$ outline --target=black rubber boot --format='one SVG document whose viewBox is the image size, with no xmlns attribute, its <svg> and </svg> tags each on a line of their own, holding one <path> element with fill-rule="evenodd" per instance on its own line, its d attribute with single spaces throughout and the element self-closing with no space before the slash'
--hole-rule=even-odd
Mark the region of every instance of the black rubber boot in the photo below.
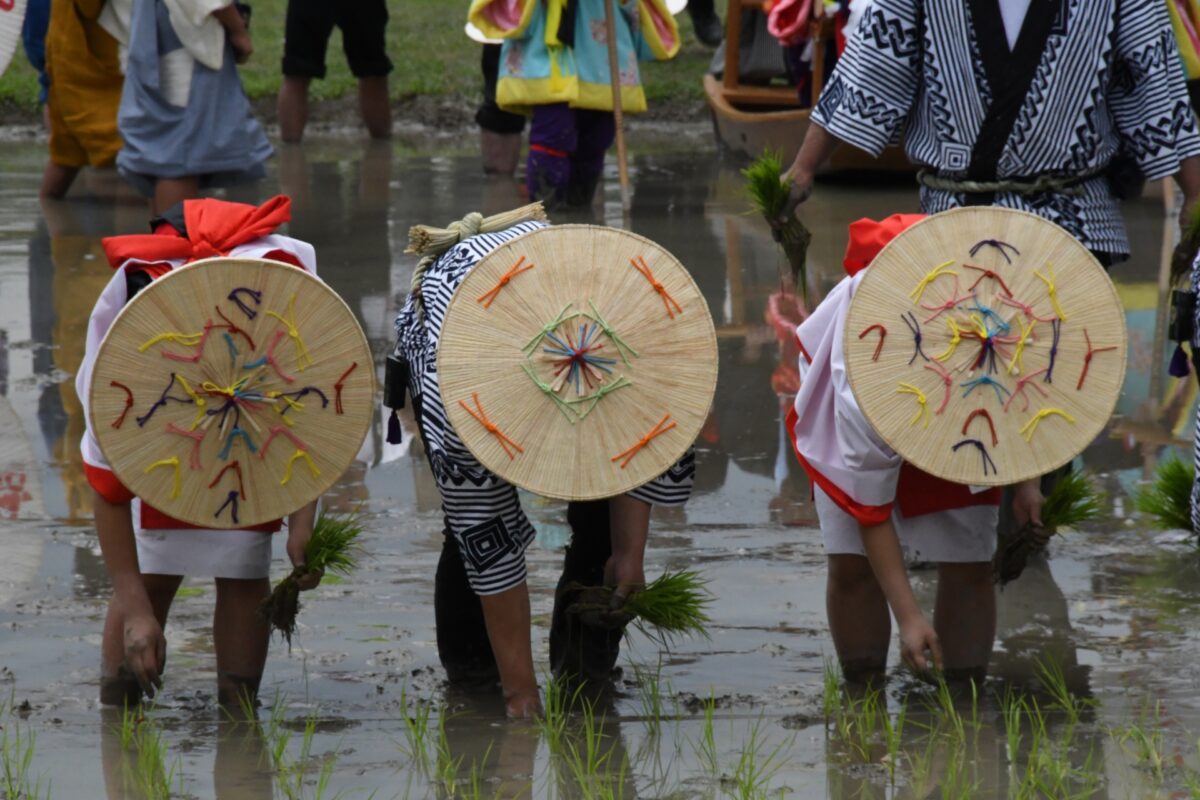
<svg viewBox="0 0 1200 800">
<path fill-rule="evenodd" d="M 550 661 L 554 676 L 580 680 L 595 685 L 609 682 L 618 658 L 623 631 L 598 628 L 582 624 L 578 617 L 565 611 L 579 594 L 579 587 L 603 586 L 605 565 L 611 555 L 608 501 L 570 502 L 567 517 L 572 530 L 572 537 L 565 554 L 562 574 L 556 592 L 550 632 Z"/>
<path fill-rule="evenodd" d="M 435 577 L 434 609 L 437 644 L 440 660 L 450 683 L 473 683 L 498 682 L 499 675 L 488 636 L 480 600 L 470 587 L 457 545 L 447 530 Z"/>
</svg>

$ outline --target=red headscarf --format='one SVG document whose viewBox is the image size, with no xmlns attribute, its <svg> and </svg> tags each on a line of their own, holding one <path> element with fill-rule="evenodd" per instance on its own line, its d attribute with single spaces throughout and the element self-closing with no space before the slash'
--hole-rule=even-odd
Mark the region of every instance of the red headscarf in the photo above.
<svg viewBox="0 0 1200 800">
<path fill-rule="evenodd" d="M 895 214 L 881 221 L 864 218 L 850 224 L 848 245 L 844 260 L 844 266 L 848 275 L 853 276 L 858 272 L 867 267 L 888 243 L 910 226 L 926 218 L 925 214 Z"/>
<path fill-rule="evenodd" d="M 211 257 L 227 255 L 233 248 L 272 233 L 281 225 L 290 220 L 290 197 L 278 195 L 259 206 L 212 199 L 185 200 L 183 204 L 186 238 L 169 224 L 160 224 L 154 233 L 117 236 L 103 239 L 102 244 L 111 266 L 117 268 L 130 258 L 151 262 L 182 259 L 188 262 Z"/>
</svg>

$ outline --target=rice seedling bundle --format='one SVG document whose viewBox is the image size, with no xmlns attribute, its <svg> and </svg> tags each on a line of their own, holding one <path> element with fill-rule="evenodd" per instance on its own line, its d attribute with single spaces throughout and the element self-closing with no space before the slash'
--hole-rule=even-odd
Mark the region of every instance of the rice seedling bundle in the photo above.
<svg viewBox="0 0 1200 800">
<path fill-rule="evenodd" d="M 1041 512 L 1042 526 L 1026 524 L 998 551 L 994 560 L 994 573 L 997 581 L 1002 587 L 1021 575 L 1031 554 L 1044 547 L 1050 536 L 1062 528 L 1074 528 L 1084 523 L 1100 518 L 1103 513 L 1103 495 L 1096 490 L 1090 478 L 1082 473 L 1073 472 L 1059 478 L 1051 492 L 1045 498 Z"/>
<path fill-rule="evenodd" d="M 322 509 L 314 525 L 313 534 L 305 549 L 305 564 L 297 567 L 277 585 L 262 605 L 262 613 L 273 629 L 279 631 L 290 646 L 299 609 L 299 580 L 307 575 L 319 572 L 329 572 L 346 577 L 356 569 L 363 550 L 360 539 L 364 529 L 358 514 L 343 515 L 328 513 Z"/>
<path fill-rule="evenodd" d="M 694 571 L 665 572 L 643 589 L 633 593 L 615 608 L 612 602 L 614 587 L 589 587 L 581 590 L 579 598 L 569 609 L 569 613 L 581 615 L 590 625 L 622 625 L 629 622 L 650 638 L 664 644 L 678 637 L 698 635 L 708 638 L 708 626 L 711 621 L 707 611 L 713 599 L 707 588 L 707 581 Z"/>
<path fill-rule="evenodd" d="M 810 230 L 793 214 L 786 214 L 791 185 L 782 182 L 783 168 L 781 154 L 771 151 L 767 151 L 742 172 L 746 180 L 746 193 L 755 210 L 762 214 L 777 232 L 778 240 L 790 265 L 793 280 L 807 299 L 807 282 L 806 277 L 807 253 L 812 237 Z"/>
<path fill-rule="evenodd" d="M 1151 518 L 1153 526 L 1160 530 L 1182 530 L 1193 531 L 1191 515 L 1191 498 L 1195 477 L 1194 465 L 1173 457 L 1160 462 L 1152 484 L 1137 491 L 1134 500 L 1135 509 Z"/>
</svg>

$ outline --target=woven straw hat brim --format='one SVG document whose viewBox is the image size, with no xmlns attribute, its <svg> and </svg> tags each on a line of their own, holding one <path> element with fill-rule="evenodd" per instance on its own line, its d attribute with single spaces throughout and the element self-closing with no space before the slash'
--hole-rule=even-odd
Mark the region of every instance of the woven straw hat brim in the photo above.
<svg viewBox="0 0 1200 800">
<path fill-rule="evenodd" d="M 21 39 L 24 18 L 26 11 L 27 0 L 16 0 L 10 5 L 0 4 L 0 75 L 3 75 L 13 56 Z"/>
<path fill-rule="evenodd" d="M 479 263 L 459 286 L 446 314 L 438 350 L 439 382 L 447 415 L 462 440 L 483 465 L 508 482 L 545 496 L 575 501 L 616 496 L 658 477 L 678 460 L 697 437 L 710 409 L 717 376 L 716 336 L 709 310 L 696 284 L 678 260 L 654 242 L 629 232 L 596 226 L 566 225 L 540 229 L 503 244 Z M 600 382 L 589 389 L 585 379 L 553 393 L 558 365 L 551 340 L 540 336 L 545 329 L 573 342 L 583 333 L 601 346 L 595 355 L 610 360 Z M 496 291 L 502 277 L 515 268 L 521 270 Z M 585 399 L 608 385 L 596 403 Z M 665 295 L 656 291 L 652 280 L 662 285 Z"/>
<path fill-rule="evenodd" d="M 1092 254 L 1062 228 L 1033 214 L 1001 208 L 962 208 L 935 215 L 905 230 L 877 256 L 853 298 L 843 333 L 846 365 L 853 393 L 867 420 L 893 450 L 920 469 L 948 480 L 974 485 L 1006 485 L 1048 473 L 1071 460 L 1102 433 L 1113 412 L 1123 383 L 1127 358 L 1124 311 L 1110 279 Z M 921 335 L 919 349 L 913 328 Z"/>
<path fill-rule="evenodd" d="M 90 395 L 90 425 L 111 468 L 128 489 L 155 508 L 179 520 L 205 528 L 244 528 L 281 518 L 320 496 L 340 477 L 356 455 L 372 421 L 375 396 L 374 364 L 368 343 L 352 312 L 335 292 L 313 276 L 294 266 L 267 260 L 219 258 L 195 262 L 164 275 L 137 294 L 118 315 L 97 352 Z M 246 378 L 236 402 L 223 391 Z"/>
</svg>

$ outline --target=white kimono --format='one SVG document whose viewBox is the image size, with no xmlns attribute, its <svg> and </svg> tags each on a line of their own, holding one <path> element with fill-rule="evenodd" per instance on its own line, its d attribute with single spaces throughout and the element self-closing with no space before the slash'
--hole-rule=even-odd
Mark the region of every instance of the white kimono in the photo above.
<svg viewBox="0 0 1200 800">
<path fill-rule="evenodd" d="M 865 555 L 859 525 L 877 524 L 892 518 L 907 560 L 933 562 L 990 562 L 995 549 L 998 512 L 993 493 L 971 499 L 959 487 L 915 470 L 884 443 L 863 415 L 849 385 L 843 350 L 843 333 L 850 302 L 866 271 L 842 280 L 795 332 L 801 353 L 799 361 L 800 389 L 786 423 L 797 455 L 813 482 L 815 504 L 827 553 Z M 946 503 L 905 515 L 903 498 L 896 496 L 904 471 L 907 485 L 932 489 L 931 494 L 946 498 Z"/>
<path fill-rule="evenodd" d="M 147 510 L 136 496 L 131 502 L 140 571 L 144 574 L 155 574 L 247 579 L 268 577 L 271 557 L 271 533 L 262 531 L 161 528 L 145 528 L 143 518 Z M 89 321 L 84 359 L 75 380 L 76 391 L 84 410 L 87 426 L 81 442 L 81 454 L 89 481 L 101 494 L 117 483 L 92 431 L 89 406 L 93 367 L 98 349 L 114 320 L 128 300 L 126 271 L 154 263 L 137 259 L 128 259 L 118 267 L 97 301 Z M 264 258 L 273 253 L 289 254 L 301 263 L 306 271 L 316 275 L 315 249 L 308 243 L 285 236 L 271 234 L 232 248 L 229 257 Z M 181 259 L 167 262 L 174 270 L 187 262 Z"/>
</svg>

